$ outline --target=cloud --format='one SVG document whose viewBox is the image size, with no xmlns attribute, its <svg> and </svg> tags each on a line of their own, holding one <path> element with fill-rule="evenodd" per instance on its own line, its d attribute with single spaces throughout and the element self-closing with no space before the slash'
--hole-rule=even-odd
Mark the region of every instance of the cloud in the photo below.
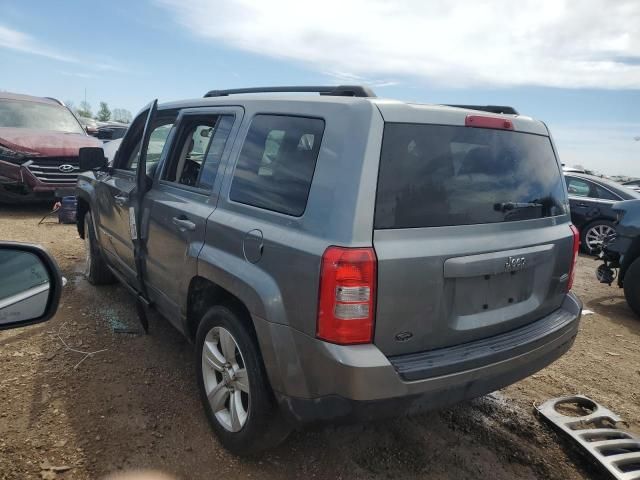
<svg viewBox="0 0 640 480">
<path fill-rule="evenodd" d="M 76 63 L 79 61 L 76 58 L 48 48 L 38 43 L 34 38 L 27 34 L 0 25 L 0 47 L 2 47 L 22 52 L 45 57 L 55 60 L 66 62 Z"/>
<path fill-rule="evenodd" d="M 323 72 L 326 76 L 331 78 L 336 84 L 365 84 L 372 87 L 381 87 L 394 86 L 399 84 L 399 82 L 392 80 L 377 79 L 365 77 L 346 72 L 335 72 L 330 71 L 326 72 Z"/>
<path fill-rule="evenodd" d="M 110 63 L 89 61 L 48 47 L 30 35 L 4 26 L 0 25 L 0 48 L 4 48 L 33 55 L 40 56 L 66 63 L 81 64 L 99 71 L 124 71 L 118 65 Z"/>
<path fill-rule="evenodd" d="M 544 86 L 568 88 L 595 88 L 640 89 L 640 66 L 637 61 L 640 51 L 640 3 L 636 0 L 489 0 L 450 0 L 446 2 L 423 0 L 352 0 L 326 0 L 311 8 L 307 2 L 296 0 L 155 0 L 171 12 L 172 16 L 193 34 L 235 48 L 276 58 L 294 60 L 322 72 L 345 72 L 349 75 L 379 78 L 414 78 L 448 86 Z"/>
<path fill-rule="evenodd" d="M 79 78 L 86 79 L 96 78 L 96 75 L 91 73 L 78 72 L 70 71 L 59 71 L 60 74 L 67 76 L 75 77 Z"/>
</svg>

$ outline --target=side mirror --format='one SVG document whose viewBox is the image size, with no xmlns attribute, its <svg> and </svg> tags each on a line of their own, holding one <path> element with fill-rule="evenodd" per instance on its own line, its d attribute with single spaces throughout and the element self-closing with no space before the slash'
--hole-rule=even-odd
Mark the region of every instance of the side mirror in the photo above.
<svg viewBox="0 0 640 480">
<path fill-rule="evenodd" d="M 105 157 L 102 147 L 83 147 L 79 149 L 79 165 L 80 171 L 86 171 L 107 167 L 107 160 Z"/>
<path fill-rule="evenodd" d="M 93 126 L 87 125 L 85 128 L 86 133 L 93 136 L 97 135 L 99 129 Z"/>
<path fill-rule="evenodd" d="M 63 284 L 63 280 L 59 269 L 53 257 L 42 248 L 36 245 L 8 242 L 0 242 L 0 330 L 19 327 L 46 321 L 54 315 L 58 306 Z"/>
</svg>

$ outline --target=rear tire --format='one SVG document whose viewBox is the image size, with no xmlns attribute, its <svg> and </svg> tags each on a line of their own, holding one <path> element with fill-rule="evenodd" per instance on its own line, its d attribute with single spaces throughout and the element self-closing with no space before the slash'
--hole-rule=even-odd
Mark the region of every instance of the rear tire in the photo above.
<svg viewBox="0 0 640 480">
<path fill-rule="evenodd" d="M 90 283 L 94 285 L 101 285 L 113 283 L 115 279 L 105 262 L 95 236 L 95 232 L 91 212 L 86 212 L 84 220 L 85 254 L 86 254 L 85 267 L 85 276 Z"/>
<path fill-rule="evenodd" d="M 590 255 L 597 255 L 601 250 L 601 243 L 606 235 L 612 232 L 615 233 L 615 227 L 612 221 L 605 220 L 596 220 L 581 229 L 581 244 L 585 252 Z"/>
<path fill-rule="evenodd" d="M 212 307 L 204 315 L 198 327 L 196 338 L 196 369 L 198 386 L 202 402 L 212 429 L 225 449 L 237 455 L 247 455 L 278 445 L 286 438 L 290 430 L 279 414 L 276 402 L 268 381 L 255 336 L 242 319 L 230 308 L 221 305 Z"/>
<path fill-rule="evenodd" d="M 640 317 L 640 258 L 636 258 L 630 266 L 624 276 L 624 293 L 626 301 L 633 312 Z"/>
</svg>

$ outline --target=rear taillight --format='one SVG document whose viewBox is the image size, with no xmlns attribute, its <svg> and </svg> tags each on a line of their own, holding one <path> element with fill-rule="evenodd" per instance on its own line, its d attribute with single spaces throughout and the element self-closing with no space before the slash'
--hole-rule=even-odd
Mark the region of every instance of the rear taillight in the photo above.
<svg viewBox="0 0 640 480">
<path fill-rule="evenodd" d="M 567 292 L 571 290 L 574 281 L 579 248 L 580 242 L 580 235 L 576 227 L 571 224 L 570 227 L 573 234 L 573 249 L 572 262 L 570 268 L 568 281 L 567 286 Z"/>
<path fill-rule="evenodd" d="M 376 283 L 376 257 L 373 248 L 354 248 L 328 247 L 322 258 L 317 325 L 317 338 L 339 344 L 350 344 L 371 343 L 373 336 Z"/>
</svg>

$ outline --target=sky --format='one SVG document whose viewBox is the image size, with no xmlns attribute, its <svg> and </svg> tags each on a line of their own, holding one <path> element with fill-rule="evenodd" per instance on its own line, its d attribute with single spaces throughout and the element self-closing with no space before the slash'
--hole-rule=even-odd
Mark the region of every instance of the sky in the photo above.
<svg viewBox="0 0 640 480">
<path fill-rule="evenodd" d="M 521 113 L 546 121 L 553 135 L 563 164 L 580 165 L 611 175 L 640 176 L 640 1 L 636 0 L 353 0 L 326 0 L 312 3 L 299 0 L 152 0 L 93 2 L 69 0 L 62 2 L 0 0 L 0 90 L 59 98 L 79 104 L 85 97 L 96 112 L 99 101 L 106 101 L 111 108 L 125 108 L 135 113 L 155 97 L 162 101 L 199 97 L 211 89 L 277 85 L 367 84 L 381 97 L 424 103 L 488 104 L 511 105 Z"/>
</svg>

